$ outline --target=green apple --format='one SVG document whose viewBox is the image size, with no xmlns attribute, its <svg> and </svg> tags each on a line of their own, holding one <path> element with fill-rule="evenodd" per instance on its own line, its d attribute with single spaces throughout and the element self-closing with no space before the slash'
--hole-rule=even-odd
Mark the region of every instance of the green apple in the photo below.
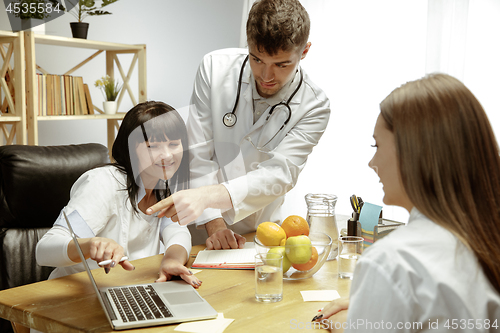
<svg viewBox="0 0 500 333">
<path fill-rule="evenodd" d="M 300 236 L 295 236 L 287 238 L 286 245 L 286 254 L 289 260 L 294 264 L 302 264 L 307 263 L 310 259 L 312 255 L 312 247 L 311 242 L 308 236 L 302 235 L 298 235 Z"/>
<path fill-rule="evenodd" d="M 282 255 L 283 259 L 283 273 L 287 272 L 289 268 L 290 268 L 292 264 L 288 258 L 287 257 L 285 252 L 285 248 L 284 246 L 280 246 L 278 247 L 274 247 L 269 250 L 268 253 L 276 253 Z"/>
</svg>

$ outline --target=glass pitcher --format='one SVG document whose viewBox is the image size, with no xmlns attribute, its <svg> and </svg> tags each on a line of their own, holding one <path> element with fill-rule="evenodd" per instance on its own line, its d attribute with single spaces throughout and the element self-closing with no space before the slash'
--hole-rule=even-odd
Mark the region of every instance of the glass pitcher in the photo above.
<svg viewBox="0 0 500 333">
<path fill-rule="evenodd" d="M 338 229 L 335 214 L 335 207 L 337 200 L 337 196 L 330 194 L 314 194 L 310 193 L 305 196 L 307 207 L 307 215 L 306 219 L 310 228 L 310 232 L 322 232 L 330 236 L 332 240 L 332 246 L 331 251 L 327 259 L 328 261 L 336 259 L 338 252 Z"/>
</svg>

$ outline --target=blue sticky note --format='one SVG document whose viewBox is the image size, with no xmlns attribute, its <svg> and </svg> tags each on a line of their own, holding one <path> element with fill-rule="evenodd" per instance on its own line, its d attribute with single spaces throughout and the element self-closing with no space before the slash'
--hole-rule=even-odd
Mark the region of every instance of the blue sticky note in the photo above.
<svg viewBox="0 0 500 333">
<path fill-rule="evenodd" d="M 377 225 L 379 220 L 380 213 L 383 207 L 366 202 L 364 202 L 361 211 L 359 218 L 359 222 L 361 223 L 362 229 L 373 232 L 375 225 Z"/>
</svg>

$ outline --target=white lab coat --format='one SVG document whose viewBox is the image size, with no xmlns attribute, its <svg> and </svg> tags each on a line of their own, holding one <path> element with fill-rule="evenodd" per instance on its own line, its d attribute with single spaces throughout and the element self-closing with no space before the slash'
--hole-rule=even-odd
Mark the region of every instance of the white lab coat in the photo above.
<svg viewBox="0 0 500 333">
<path fill-rule="evenodd" d="M 127 182 L 126 175 L 113 166 L 105 166 L 87 171 L 79 178 L 71 188 L 70 201 L 64 209 L 77 237 L 82 238 L 99 236 L 113 239 L 122 246 L 127 256 L 132 260 L 148 257 L 160 253 L 160 241 L 164 243 L 165 249 L 175 244 L 185 247 L 188 256 L 191 250 L 191 240 L 190 235 L 186 227 L 173 222 L 169 218 L 143 214 L 140 210 L 136 213 L 132 208 L 126 187 Z M 84 266 L 80 263 L 76 264 L 68 257 L 67 250 L 68 244 L 72 239 L 62 212 L 53 226 L 38 242 L 36 250 L 36 257 L 38 265 L 58 267 L 50 274 L 50 279 L 84 271 Z M 141 182 L 136 199 L 138 203 L 146 194 Z M 91 269 L 99 268 L 97 263 L 89 258 L 87 261 Z"/>
<path fill-rule="evenodd" d="M 408 225 L 393 232 L 366 250 L 356 265 L 351 288 L 346 332 L 458 332 L 494 332 L 493 324 L 500 325 L 500 296 L 486 277 L 475 255 L 449 231 L 433 222 L 415 208 L 412 208 Z"/>
<path fill-rule="evenodd" d="M 223 214 L 224 220 L 229 224 L 237 223 L 230 228 L 240 234 L 256 230 L 257 225 L 266 221 L 281 222 L 280 208 L 284 200 L 284 196 L 296 183 L 299 174 L 304 167 L 308 156 L 326 129 L 330 113 L 329 101 L 324 92 L 313 83 L 302 69 L 303 79 L 301 87 L 290 102 L 292 112 L 290 122 L 278 133 L 288 114 L 282 110 L 274 113 L 266 125 L 266 120 L 270 107 L 254 124 L 252 90 L 253 77 L 248 61 L 243 74 L 239 102 L 236 110 L 237 122 L 233 127 L 226 127 L 222 122 L 224 114 L 232 111 L 236 99 L 239 75 L 242 64 L 248 53 L 248 49 L 224 49 L 207 54 L 203 59 L 196 76 L 188 122 L 191 162 L 191 187 L 222 183 L 228 189 L 234 208 Z M 197 222 L 198 226 L 221 216 L 219 211 L 207 209 Z M 286 102 L 300 81 L 300 74 L 298 71 L 285 96 Z M 193 238 L 193 244 L 204 243 L 206 234 L 200 239 L 195 239 L 201 234 L 190 228 Z M 272 139 L 260 152 L 255 146 L 260 147 Z M 249 142 L 250 137 L 254 145 Z"/>
</svg>

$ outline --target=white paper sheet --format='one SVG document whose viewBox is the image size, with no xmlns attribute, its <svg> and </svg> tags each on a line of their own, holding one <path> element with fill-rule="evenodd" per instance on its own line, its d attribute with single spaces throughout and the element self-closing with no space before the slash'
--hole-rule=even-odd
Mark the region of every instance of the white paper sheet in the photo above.
<svg viewBox="0 0 500 333">
<path fill-rule="evenodd" d="M 215 319 L 200 321 L 183 323 L 179 325 L 175 328 L 175 332 L 176 331 L 195 333 L 222 333 L 235 319 L 225 319 L 223 313 L 218 313 L 218 317 Z"/>
<path fill-rule="evenodd" d="M 301 294 L 305 302 L 310 301 L 331 301 L 340 298 L 340 297 L 339 293 L 335 290 L 309 290 L 305 291 L 301 291 Z"/>
</svg>

